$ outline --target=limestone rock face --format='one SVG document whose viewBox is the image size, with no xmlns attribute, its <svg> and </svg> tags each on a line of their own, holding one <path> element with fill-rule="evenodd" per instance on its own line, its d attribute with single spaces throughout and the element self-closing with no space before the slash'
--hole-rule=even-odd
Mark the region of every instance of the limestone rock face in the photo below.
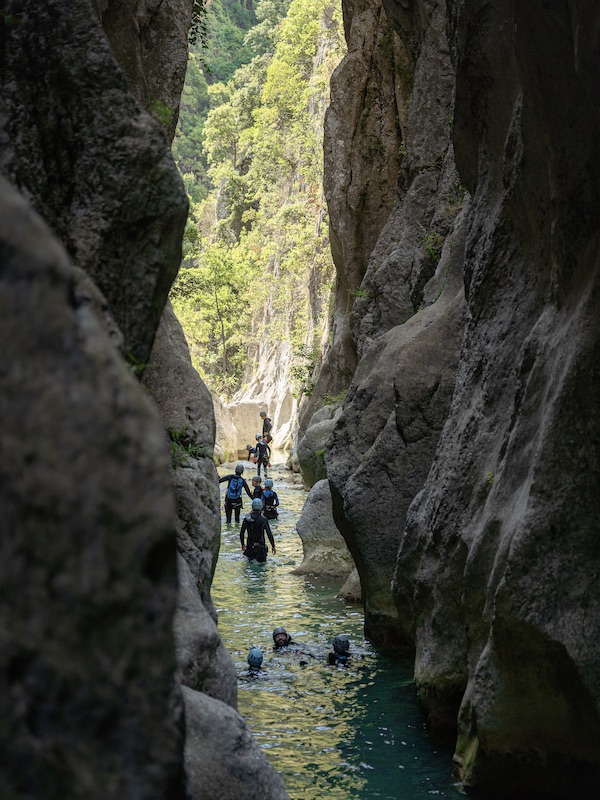
<svg viewBox="0 0 600 800">
<path fill-rule="evenodd" d="M 360 219 L 338 200 L 329 204 L 333 227 L 364 229 L 372 239 L 366 256 L 347 231 L 343 238 L 345 250 L 337 272 L 355 276 L 355 263 L 364 263 L 359 290 L 352 306 L 350 331 L 360 360 L 325 451 L 325 468 L 331 484 L 335 522 L 347 542 L 360 575 L 365 605 L 367 634 L 386 647 L 410 644 L 400 627 L 390 585 L 408 507 L 421 488 L 429 470 L 451 401 L 463 327 L 464 299 L 462 276 L 465 241 L 464 190 L 459 186 L 448 124 L 452 108 L 453 73 L 445 30 L 445 3 L 432 1 L 413 4 L 392 20 L 403 38 L 391 29 L 381 5 L 365 1 L 345 7 L 350 31 L 358 31 L 358 21 L 374 13 L 379 27 L 384 26 L 392 73 L 382 73 L 364 112 L 355 111 L 354 83 L 340 84 L 331 116 L 350 130 L 354 119 L 378 104 L 397 115 L 398 132 L 396 165 L 392 196 L 386 195 L 385 215 L 377 220 Z M 345 169 L 346 181 L 355 182 L 354 160 L 364 159 L 357 173 L 367 185 L 377 180 L 380 168 L 363 143 L 353 142 L 352 160 L 342 148 L 345 165 L 330 162 L 328 169 Z M 374 41 L 357 38 L 357 53 L 349 46 L 349 59 L 370 62 Z M 383 43 L 377 39 L 376 57 L 380 59 Z M 335 152 L 335 138 L 328 145 Z"/>
<path fill-rule="evenodd" d="M 33 14 L 26 0 L 7 0 L 3 5 L 0 62 L 1 173 L 17 186 L 63 242 L 76 265 L 85 270 L 101 290 L 124 337 L 124 348 L 136 365 L 146 363 L 162 310 L 180 261 L 182 235 L 187 209 L 186 196 L 159 125 L 135 102 L 116 63 L 89 0 L 74 0 L 68 4 L 55 0 L 37 4 Z"/>
<path fill-rule="evenodd" d="M 305 485 L 309 488 L 326 477 L 324 458 L 326 445 L 341 413 L 339 407 L 325 406 L 314 413 L 303 435 L 298 442 L 297 455 L 300 469 Z"/>
<path fill-rule="evenodd" d="M 177 124 L 180 100 L 187 64 L 187 42 L 192 13 L 193 0 L 93 0 L 96 9 L 111 46 L 114 56 L 124 70 L 129 87 L 140 104 L 152 114 L 162 125 L 169 141 L 173 138 Z"/>
<path fill-rule="evenodd" d="M 0 178 L 0 340 L 0 504 L 2 508 L 0 579 L 2 595 L 0 665 L 1 699 L 0 784 L 9 796 L 130 797 L 134 785 L 137 796 L 148 798 L 182 797 L 182 731 L 174 713 L 174 658 L 171 625 L 177 590 L 175 563 L 175 510 L 168 468 L 168 451 L 160 418 L 97 319 L 90 303 L 79 303 L 75 289 L 76 273 L 59 241 L 13 188 Z"/>
<path fill-rule="evenodd" d="M 409 516 L 397 564 L 394 595 L 407 633 L 416 643 L 416 676 L 435 723 L 445 725 L 459 713 L 457 763 L 465 783 L 505 797 L 584 797 L 600 775 L 600 584 L 597 578 L 600 499 L 597 443 L 600 437 L 598 355 L 600 128 L 597 99 L 599 9 L 588 2 L 484 5 L 467 0 L 449 3 L 457 91 L 454 115 L 454 138 L 458 168 L 474 199 L 469 212 L 465 263 L 468 316 L 454 399 L 431 473 Z"/>
<path fill-rule="evenodd" d="M 303 563 L 292 571 L 297 574 L 309 574 L 339 576 L 346 579 L 354 569 L 354 563 L 345 542 L 333 521 L 331 494 L 328 480 L 322 479 L 314 485 L 307 496 L 301 515 L 296 524 L 297 531 L 302 541 L 304 556 Z"/>
<path fill-rule="evenodd" d="M 330 242 L 337 275 L 331 347 L 326 360 L 321 367 L 312 396 L 302 407 L 299 432 L 303 434 L 313 414 L 322 405 L 324 396 L 337 396 L 348 387 L 356 366 L 356 345 L 350 330 L 350 313 L 378 236 L 395 203 L 398 175 L 402 159 L 404 103 L 403 88 L 399 75 L 406 63 L 400 40 L 396 37 L 383 12 L 380 0 L 360 0 L 343 4 L 344 24 L 348 53 L 332 76 L 330 105 L 325 120 L 324 156 L 324 188 L 330 216 Z"/>
<path fill-rule="evenodd" d="M 189 800 L 204 800 L 209 797 L 221 800 L 262 800 L 268 798 L 275 800 L 290 800 L 281 778 L 272 767 L 240 716 L 224 703 L 188 688 L 183 688 L 188 732 L 185 748 L 185 764 L 190 783 L 188 794 Z M 228 765 L 233 766 L 228 770 L 223 768 Z"/>
<path fill-rule="evenodd" d="M 183 77 L 191 2 L 114 2 L 110 0 L 32 3 L 6 0 L 0 13 L 0 170 L 14 185 L 0 179 L 0 421 L 2 526 L 0 576 L 2 604 L 0 794 L 21 797 L 183 799 L 204 791 L 184 769 L 184 710 L 178 679 L 216 705 L 202 744 L 187 726 L 196 746 L 214 744 L 212 773 L 235 783 L 261 755 L 236 711 L 236 674 L 219 636 L 209 590 L 219 547 L 219 494 L 212 454 L 215 426 L 210 396 L 191 368 L 184 339 L 168 305 L 155 341 L 156 330 L 179 259 L 187 202 L 161 127 L 140 107 L 142 103 L 159 119 L 161 107 L 152 103 L 155 89 L 168 108 L 176 109 L 175 86 Z M 262 759 L 264 797 L 288 798 L 275 771 Z M 240 729 L 249 740 L 243 752 L 223 754 L 222 742 L 235 741 Z M 177 53 L 163 51 L 170 24 Z M 112 51 L 94 12 L 98 12 L 112 40 Z M 44 217 L 56 237 L 30 209 L 30 204 Z M 238 798 L 252 796 L 236 782 Z M 144 373 L 144 388 L 133 376 Z"/>
<path fill-rule="evenodd" d="M 407 510 L 426 478 L 451 401 L 463 321 L 460 232 L 459 227 L 440 263 L 441 271 L 449 270 L 443 292 L 436 302 L 422 310 L 403 325 L 391 329 L 372 346 L 369 353 L 360 363 L 343 410 L 327 446 L 326 465 L 332 493 L 335 522 L 347 542 L 360 574 L 365 604 L 365 631 L 378 643 L 390 647 L 409 643 L 402 631 L 390 588 L 396 554 L 401 541 Z"/>
<path fill-rule="evenodd" d="M 352 308 L 350 334 L 359 360 L 340 417 L 326 447 L 325 465 L 332 489 L 334 516 L 358 567 L 364 594 L 367 631 L 377 643 L 415 647 L 415 676 L 430 728 L 456 736 L 456 766 L 466 786 L 496 798 L 587 798 L 600 777 L 600 583 L 597 579 L 600 483 L 597 449 L 599 439 L 598 317 L 600 141 L 598 102 L 600 9 L 588 0 L 490 4 L 475 0 L 382 0 L 388 22 L 399 37 L 408 68 L 394 77 L 406 90 L 390 107 L 398 108 L 403 148 L 396 202 L 382 221 L 366 229 L 376 233 Z M 374 161 L 364 145 L 345 152 L 332 125 L 329 148 L 344 155 L 328 162 L 330 186 L 348 185 Z M 339 285 L 355 280 L 359 237 L 344 235 L 337 264 Z M 356 131 L 355 97 L 345 96 L 340 83 L 330 118 L 349 120 L 348 130 Z M 330 203 L 332 228 L 349 231 L 355 220 L 339 191 Z M 344 5 L 349 32 L 368 4 L 367 0 Z M 362 60 L 371 64 L 374 51 L 365 45 Z M 459 290 L 462 270 L 466 301 Z"/>
</svg>

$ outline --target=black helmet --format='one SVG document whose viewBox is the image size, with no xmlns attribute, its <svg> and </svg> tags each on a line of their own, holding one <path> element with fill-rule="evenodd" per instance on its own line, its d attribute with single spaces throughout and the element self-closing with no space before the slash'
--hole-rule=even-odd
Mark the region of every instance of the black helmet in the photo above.
<svg viewBox="0 0 600 800">
<path fill-rule="evenodd" d="M 261 411 L 260 414 L 261 417 L 266 417 L 266 413 L 265 411 Z"/>
<path fill-rule="evenodd" d="M 343 655 L 348 652 L 349 648 L 349 636 L 345 634 L 338 634 L 333 638 L 332 643 L 335 653 L 339 655 Z"/>
<path fill-rule="evenodd" d="M 244 471 L 244 466 L 242 463 L 238 463 L 235 468 L 235 472 L 237 475 L 241 475 Z"/>
<path fill-rule="evenodd" d="M 262 663 L 263 659 L 263 655 L 262 651 L 258 648 L 252 648 L 249 652 L 247 659 L 249 666 L 254 667 L 260 667 Z"/>
<path fill-rule="evenodd" d="M 287 633 L 286 629 L 281 626 L 277 626 L 273 631 L 273 640 L 277 646 L 277 638 L 281 634 L 285 635 L 286 639 L 284 644 L 278 646 L 284 646 L 288 644 L 291 638 Z"/>
</svg>

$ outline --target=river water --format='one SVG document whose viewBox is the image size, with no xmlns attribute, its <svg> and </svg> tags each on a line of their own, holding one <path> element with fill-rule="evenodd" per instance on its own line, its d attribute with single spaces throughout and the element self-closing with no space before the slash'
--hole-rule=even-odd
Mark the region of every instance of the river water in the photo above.
<svg viewBox="0 0 600 800">
<path fill-rule="evenodd" d="M 273 765 L 281 773 L 292 800 L 432 800 L 456 800 L 465 796 L 451 778 L 451 751 L 437 748 L 428 740 L 416 702 L 411 661 L 379 655 L 364 637 L 362 608 L 336 599 L 341 581 L 292 574 L 291 570 L 303 561 L 302 543 L 295 529 L 307 492 L 290 481 L 290 474 L 276 464 L 271 474 L 281 503 L 279 519 L 271 524 L 278 552 L 263 565 L 247 562 L 240 552 L 239 524 L 223 522 L 221 548 L 211 594 L 218 611 L 220 633 L 235 662 L 239 674 L 238 709 Z M 351 639 L 351 660 L 345 667 L 329 666 L 327 658 L 333 636 L 345 632 Z M 302 643 L 308 655 L 273 651 L 272 630 L 282 624 L 295 641 Z M 264 650 L 263 668 L 256 679 L 249 679 L 246 658 L 251 646 Z M 249 482 L 255 468 L 247 462 L 244 475 Z M 220 476 L 232 472 L 231 465 L 219 468 Z M 242 516 L 250 511 L 250 502 L 246 495 Z M 221 484 L 222 500 L 226 484 Z"/>
</svg>

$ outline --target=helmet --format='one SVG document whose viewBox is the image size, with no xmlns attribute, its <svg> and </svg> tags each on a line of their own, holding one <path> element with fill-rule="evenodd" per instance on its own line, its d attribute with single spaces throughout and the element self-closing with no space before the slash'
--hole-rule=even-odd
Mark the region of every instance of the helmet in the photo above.
<svg viewBox="0 0 600 800">
<path fill-rule="evenodd" d="M 247 444 L 246 446 L 246 450 L 249 451 L 253 450 L 253 448 L 251 444 Z"/>
<path fill-rule="evenodd" d="M 269 478 L 265 479 L 265 487 L 267 488 L 271 488 L 273 485 L 273 480 Z"/>
<path fill-rule="evenodd" d="M 262 438 L 262 434 L 258 433 L 257 433 L 255 437 L 255 438 L 257 441 L 261 439 Z"/>
<path fill-rule="evenodd" d="M 286 629 L 281 626 L 277 626 L 273 631 L 273 639 L 277 645 L 276 637 L 280 634 L 284 634 L 286 636 L 286 640 L 285 644 L 288 644 L 291 638 L 287 633 Z"/>
<path fill-rule="evenodd" d="M 238 463 L 235 468 L 235 472 L 237 475 L 241 475 L 244 471 L 244 465 L 240 463 Z"/>
<path fill-rule="evenodd" d="M 262 500 L 259 498 L 254 498 L 252 501 L 252 509 L 255 510 L 262 510 L 263 506 Z"/>
<path fill-rule="evenodd" d="M 332 641 L 333 648 L 336 654 L 342 655 L 348 652 L 349 648 L 349 639 L 348 635 L 344 634 L 339 634 L 334 637 Z"/>
<path fill-rule="evenodd" d="M 258 648 L 251 648 L 248 654 L 247 661 L 250 667 L 260 667 L 262 663 L 263 659 L 263 655 L 262 651 Z"/>
<path fill-rule="evenodd" d="M 266 413 L 265 411 L 261 411 L 260 413 L 260 417 L 266 417 Z"/>
<path fill-rule="evenodd" d="M 261 483 L 263 481 L 262 480 L 259 475 L 254 475 L 251 480 L 253 485 L 257 485 Z"/>
</svg>

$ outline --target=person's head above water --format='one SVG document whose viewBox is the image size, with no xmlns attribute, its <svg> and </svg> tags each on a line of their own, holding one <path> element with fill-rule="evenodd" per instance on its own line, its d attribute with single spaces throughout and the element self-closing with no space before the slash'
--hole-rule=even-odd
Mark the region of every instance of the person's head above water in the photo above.
<svg viewBox="0 0 600 800">
<path fill-rule="evenodd" d="M 241 475 L 244 471 L 244 465 L 240 463 L 238 463 L 235 468 L 235 472 L 237 475 Z"/>
<path fill-rule="evenodd" d="M 248 654 L 247 660 L 250 667 L 258 668 L 262 665 L 263 659 L 263 655 L 262 651 L 258 648 L 251 648 Z"/>
<path fill-rule="evenodd" d="M 252 501 L 252 510 L 254 511 L 256 510 L 261 511 L 263 507 L 262 499 L 258 498 L 254 498 Z"/>
<path fill-rule="evenodd" d="M 332 643 L 334 651 L 338 655 L 346 655 L 349 650 L 349 636 L 345 634 L 338 634 L 333 638 Z"/>
<path fill-rule="evenodd" d="M 289 636 L 285 628 L 281 626 L 279 626 L 274 629 L 273 634 L 273 638 L 275 645 L 277 648 L 286 646 L 291 640 L 291 636 Z"/>
</svg>

